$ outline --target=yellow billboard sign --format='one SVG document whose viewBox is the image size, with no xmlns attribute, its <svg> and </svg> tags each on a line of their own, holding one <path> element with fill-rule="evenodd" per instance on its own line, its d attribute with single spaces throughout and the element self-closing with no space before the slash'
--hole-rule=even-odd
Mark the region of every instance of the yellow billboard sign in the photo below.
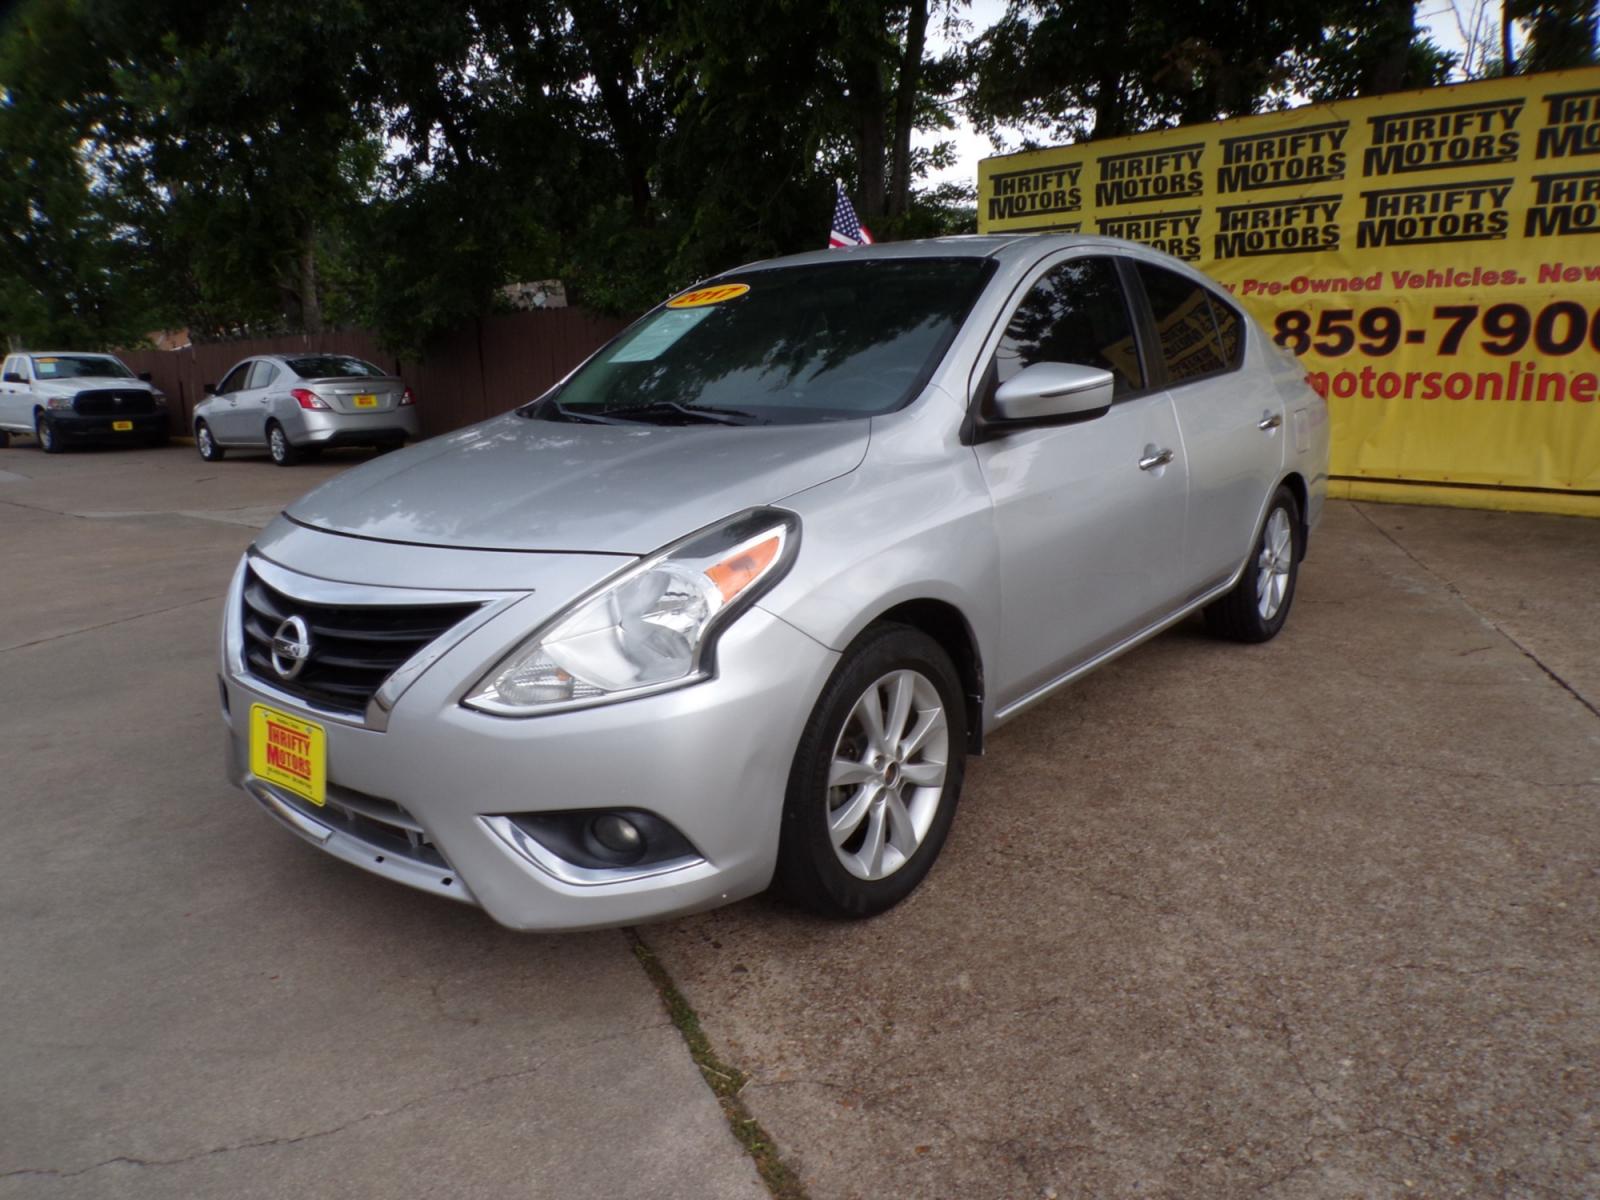
<svg viewBox="0 0 1600 1200">
<path fill-rule="evenodd" d="M 1140 241 L 1194 264 L 1225 286 L 1302 365 L 1331 404 L 1335 493 L 1600 515 L 1600 67 L 1366 98 L 987 159 L 978 166 L 980 232 L 1073 231 Z"/>
</svg>

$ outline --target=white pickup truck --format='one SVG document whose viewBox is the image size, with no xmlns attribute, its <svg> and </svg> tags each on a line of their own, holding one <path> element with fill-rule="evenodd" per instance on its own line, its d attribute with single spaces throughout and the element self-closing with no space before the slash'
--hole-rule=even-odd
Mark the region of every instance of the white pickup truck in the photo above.
<svg viewBox="0 0 1600 1200">
<path fill-rule="evenodd" d="M 9 445 L 12 434 L 32 434 L 46 453 L 59 453 L 71 443 L 90 440 L 128 441 L 146 445 L 162 444 L 168 439 L 169 421 L 166 396 L 145 377 L 137 376 L 115 356 L 99 353 L 54 352 L 8 354 L 0 370 L 0 448 Z"/>
</svg>

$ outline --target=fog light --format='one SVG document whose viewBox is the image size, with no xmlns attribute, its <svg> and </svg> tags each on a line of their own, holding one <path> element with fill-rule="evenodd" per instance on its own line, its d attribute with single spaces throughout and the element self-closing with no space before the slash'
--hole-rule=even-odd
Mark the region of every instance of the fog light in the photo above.
<svg viewBox="0 0 1600 1200">
<path fill-rule="evenodd" d="M 614 813 L 598 816 L 591 824 L 591 834 L 601 846 L 621 856 L 635 857 L 642 853 L 644 846 L 644 838 L 637 826 L 625 817 Z"/>
</svg>

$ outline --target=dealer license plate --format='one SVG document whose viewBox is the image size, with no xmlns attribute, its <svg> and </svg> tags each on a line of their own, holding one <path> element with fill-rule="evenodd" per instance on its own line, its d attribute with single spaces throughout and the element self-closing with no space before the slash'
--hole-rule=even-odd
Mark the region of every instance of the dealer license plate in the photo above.
<svg viewBox="0 0 1600 1200">
<path fill-rule="evenodd" d="M 129 420 L 118 420 L 112 422 L 112 428 L 116 431 L 131 431 L 134 427 L 134 423 Z"/>
<path fill-rule="evenodd" d="M 375 394 L 359 394 L 354 397 L 354 403 L 357 408 L 374 408 L 378 406 L 378 396 Z"/>
<path fill-rule="evenodd" d="M 259 778 L 291 792 L 320 807 L 326 802 L 326 746 L 324 729 L 319 725 L 260 704 L 252 704 L 250 718 L 250 756 L 252 773 Z"/>
</svg>

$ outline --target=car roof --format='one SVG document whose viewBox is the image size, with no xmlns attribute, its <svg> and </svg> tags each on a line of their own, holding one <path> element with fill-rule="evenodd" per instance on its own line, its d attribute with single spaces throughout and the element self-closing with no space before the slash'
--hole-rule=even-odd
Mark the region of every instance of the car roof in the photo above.
<svg viewBox="0 0 1600 1200">
<path fill-rule="evenodd" d="M 97 357 L 118 359 L 117 353 L 100 351 L 50 350 L 20 350 L 8 353 L 31 357 Z"/>
<path fill-rule="evenodd" d="M 1036 232 L 982 235 L 957 235 L 919 240 L 827 249 L 747 263 L 729 271 L 718 272 L 718 277 L 774 268 L 839 262 L 845 258 L 875 260 L 930 258 L 992 258 L 1004 266 L 1022 262 L 1033 262 L 1053 252 L 1074 248 L 1092 248 L 1137 257 L 1177 269 L 1215 288 L 1216 284 L 1187 264 L 1139 243 L 1093 234 L 1058 232 Z"/>
</svg>

